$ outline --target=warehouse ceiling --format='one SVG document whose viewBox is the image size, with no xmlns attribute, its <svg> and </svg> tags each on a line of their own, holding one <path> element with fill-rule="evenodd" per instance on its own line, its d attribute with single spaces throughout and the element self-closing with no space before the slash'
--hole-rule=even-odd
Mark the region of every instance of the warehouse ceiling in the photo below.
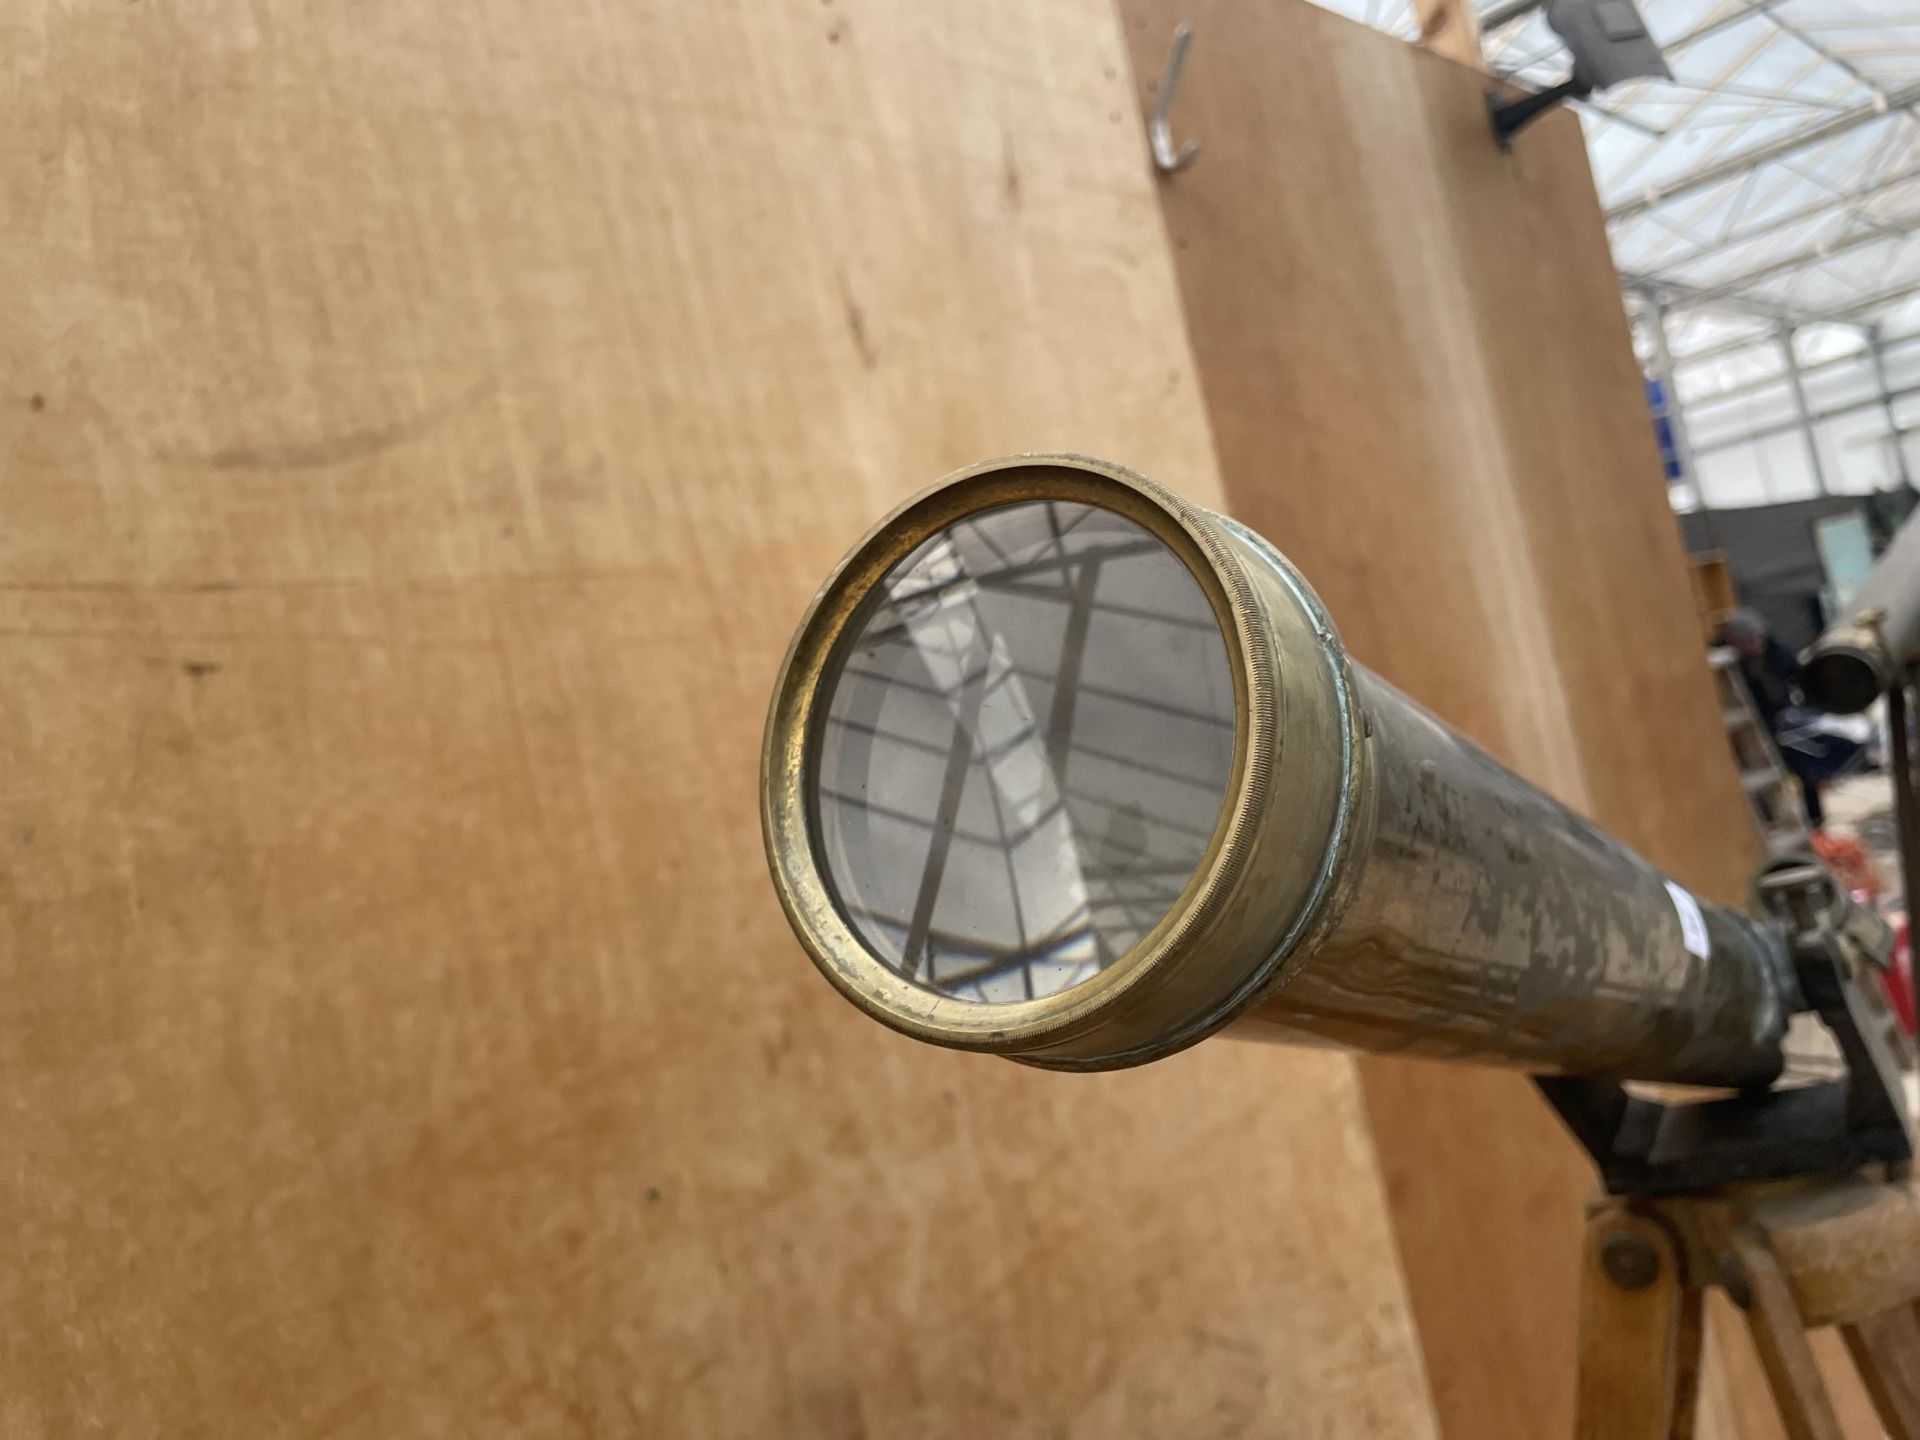
<svg viewBox="0 0 1920 1440">
<path fill-rule="evenodd" d="M 1668 340 L 1676 361 L 1738 360 L 1748 345 L 1774 346 L 1782 326 L 1812 326 L 1811 340 L 1835 321 L 1852 337 L 1870 325 L 1897 334 L 1920 330 L 1920 34 L 1920 0 L 1640 0 L 1641 12 L 1668 59 L 1674 79 L 1623 84 L 1580 106 L 1623 287 L 1666 306 Z M 1481 6 L 1487 67 L 1531 89 L 1566 78 L 1568 55 L 1537 9 L 1505 3 Z M 1408 0 L 1323 0 L 1329 7 L 1411 39 L 1416 28 Z"/>
</svg>

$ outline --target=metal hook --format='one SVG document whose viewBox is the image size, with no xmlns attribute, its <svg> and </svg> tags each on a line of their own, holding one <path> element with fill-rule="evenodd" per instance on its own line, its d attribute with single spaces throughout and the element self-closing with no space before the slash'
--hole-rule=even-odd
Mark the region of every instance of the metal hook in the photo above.
<svg viewBox="0 0 1920 1440">
<path fill-rule="evenodd" d="M 1192 36 L 1190 27 L 1183 22 L 1175 26 L 1172 46 L 1155 95 L 1148 122 L 1150 144 L 1156 168 L 1164 174 L 1172 174 L 1191 164 L 1198 154 L 1199 145 L 1190 140 L 1176 149 L 1168 118 L 1168 112 L 1176 92 Z"/>
</svg>

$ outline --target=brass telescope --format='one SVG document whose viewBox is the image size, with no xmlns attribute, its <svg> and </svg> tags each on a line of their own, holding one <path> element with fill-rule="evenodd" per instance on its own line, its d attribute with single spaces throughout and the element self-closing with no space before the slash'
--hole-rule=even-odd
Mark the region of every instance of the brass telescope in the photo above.
<svg viewBox="0 0 1920 1440">
<path fill-rule="evenodd" d="M 1920 1440 L 1912 1344 L 1920 1342 L 1920 1200 L 1904 1182 L 1914 1151 L 1900 1071 L 1913 1059 L 1879 988 L 1893 936 L 1812 857 L 1775 857 L 1754 885 L 1758 921 L 1695 897 L 1349 659 L 1320 600 L 1266 540 L 1125 470 L 1079 456 L 1033 455 L 992 462 L 954 474 L 883 519 L 840 564 L 804 616 L 777 681 L 761 762 L 762 825 L 775 885 L 794 930 L 826 978 L 871 1017 L 918 1039 L 1068 1071 L 1119 1068 L 1169 1055 L 1215 1032 L 1521 1067 L 1593 1161 L 1610 1199 L 1591 1210 L 1581 1270 L 1579 1435 L 1691 1433 L 1704 1290 L 1722 1285 L 1743 1308 L 1769 1366 L 1771 1386 L 1793 1433 L 1833 1433 L 1804 1328 L 1839 1324 L 1889 1432 Z M 1841 1061 L 1832 1078 L 1781 1077 L 1787 1021 L 1817 1015 Z M 1709 1087 L 1676 1095 L 1642 1081 Z"/>
<path fill-rule="evenodd" d="M 925 1041 L 1072 1071 L 1125 1067 L 1168 1055 L 1215 1033 L 1506 1065 L 1540 1073 L 1756 1088 L 1779 1075 L 1788 1014 L 1801 1005 L 1783 928 L 1696 899 L 1640 857 L 1508 770 L 1349 657 L 1322 605 L 1298 571 L 1264 539 L 1119 467 L 1074 455 L 996 460 L 950 476 L 881 520 L 830 576 L 801 623 L 776 685 L 762 755 L 762 821 L 775 887 L 798 938 L 829 981 L 877 1021 Z"/>
</svg>

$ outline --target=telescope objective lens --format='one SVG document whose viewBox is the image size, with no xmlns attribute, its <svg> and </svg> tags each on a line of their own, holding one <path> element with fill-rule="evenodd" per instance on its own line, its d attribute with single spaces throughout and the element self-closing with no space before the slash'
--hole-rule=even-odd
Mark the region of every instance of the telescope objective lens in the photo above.
<svg viewBox="0 0 1920 1440">
<path fill-rule="evenodd" d="M 1042 998 L 1077 986 L 1126 955 L 1166 916 L 1209 848 L 1232 773 L 1236 702 L 1226 646 L 1206 593 L 1172 549 L 1129 518 L 1089 504 L 1048 500 L 1001 505 L 947 526 L 894 567 L 851 620 L 843 649 L 826 670 L 820 726 L 811 743 L 807 798 L 827 887 L 844 917 L 873 955 L 915 986 L 987 1005 Z"/>
</svg>

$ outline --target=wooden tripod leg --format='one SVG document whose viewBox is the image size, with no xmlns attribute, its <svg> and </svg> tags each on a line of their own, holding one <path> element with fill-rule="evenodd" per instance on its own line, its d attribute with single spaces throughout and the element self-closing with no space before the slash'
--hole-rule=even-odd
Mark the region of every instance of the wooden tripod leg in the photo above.
<svg viewBox="0 0 1920 1440">
<path fill-rule="evenodd" d="M 1920 1307 L 1905 1305 L 1860 1322 L 1841 1326 L 1843 1336 L 1877 1412 L 1892 1440 L 1920 1440 Z"/>
<path fill-rule="evenodd" d="M 1699 1340 L 1698 1295 L 1689 1300 L 1682 1281 L 1675 1243 L 1664 1225 L 1618 1207 L 1608 1207 L 1589 1219 L 1582 1262 L 1576 1438 L 1589 1440 L 1687 1440 L 1692 1428 L 1693 1395 L 1686 1392 L 1697 1385 Z"/>
<path fill-rule="evenodd" d="M 1726 1233 L 1726 1247 L 1738 1263 L 1750 1293 L 1746 1309 L 1749 1326 L 1789 1440 L 1845 1440 L 1807 1337 L 1804 1321 L 1782 1269 L 1760 1233 L 1747 1225 L 1735 1225 Z"/>
<path fill-rule="evenodd" d="M 1675 1361 L 1673 1409 L 1669 1433 L 1670 1440 L 1694 1440 L 1703 1344 L 1705 1291 L 1689 1285 L 1683 1286 L 1674 1347 Z"/>
</svg>

